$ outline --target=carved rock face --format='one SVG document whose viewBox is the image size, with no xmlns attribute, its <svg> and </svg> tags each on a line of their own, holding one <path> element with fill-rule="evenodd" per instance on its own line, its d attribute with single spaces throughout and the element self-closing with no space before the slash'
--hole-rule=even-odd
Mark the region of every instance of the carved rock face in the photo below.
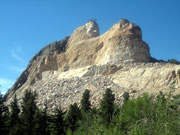
<svg viewBox="0 0 180 135">
<path fill-rule="evenodd" d="M 87 34 L 90 38 L 99 36 L 99 28 L 96 22 L 94 21 L 90 21 L 85 25 L 87 30 Z"/>
<path fill-rule="evenodd" d="M 101 65 L 110 63 L 111 64 L 115 64 L 127 62 L 149 62 L 150 60 L 150 53 L 148 45 L 142 40 L 142 33 L 140 28 L 136 25 L 124 19 L 122 20 L 112 26 L 109 31 L 108 31 L 102 35 L 98 36 L 99 34 L 99 30 L 97 25 L 95 22 L 91 21 L 86 24 L 82 26 L 81 26 L 74 31 L 67 43 L 68 48 L 64 54 L 59 54 L 57 60 L 59 69 L 62 70 L 67 67 L 69 68 L 67 69 L 78 68 L 83 67 L 91 65 Z"/>
<path fill-rule="evenodd" d="M 70 69 L 83 67 L 93 65 L 116 64 L 124 62 L 149 62 L 150 56 L 149 48 L 147 44 L 142 40 L 142 33 L 140 28 L 136 25 L 132 23 L 125 19 L 121 19 L 118 23 L 114 24 L 110 30 L 103 34 L 104 35 L 99 36 L 99 28 L 96 22 L 92 20 L 84 25 L 77 28 L 72 34 L 69 39 L 67 38 L 61 41 L 56 42 L 52 43 L 46 47 L 36 54 L 30 62 L 27 68 L 22 74 L 11 89 L 15 90 L 21 88 L 24 84 L 28 85 L 30 84 L 34 84 L 37 80 L 42 79 L 42 72 L 47 71 L 66 71 Z"/>
<path fill-rule="evenodd" d="M 82 73 L 78 73 L 78 76 L 81 76 L 86 71 L 86 67 L 102 66 L 103 67 L 109 65 L 115 65 L 127 63 L 146 63 L 150 61 L 150 53 L 148 45 L 142 40 L 142 34 L 141 30 L 138 26 L 134 24 L 129 22 L 128 20 L 122 19 L 117 23 L 112 26 L 109 31 L 99 36 L 99 27 L 95 21 L 90 21 L 84 25 L 79 27 L 74 31 L 70 37 L 60 41 L 55 42 L 50 44 L 44 48 L 33 57 L 29 64 L 27 68 L 21 75 L 8 93 L 6 98 L 10 99 L 14 93 L 22 93 L 26 89 L 35 86 L 40 82 L 46 79 L 47 83 L 52 81 L 48 76 L 54 76 L 55 78 L 55 73 L 65 73 L 70 75 L 75 74 L 75 71 L 81 71 L 75 69 L 82 69 Z M 106 68 L 98 69 L 91 68 L 87 70 L 92 70 L 92 72 L 87 72 L 86 77 L 90 76 L 94 76 L 100 73 L 104 75 L 110 74 L 115 74 L 114 70 L 110 71 L 105 74 L 102 73 Z M 48 83 L 47 91 L 52 89 Z M 118 67 L 115 71 L 120 69 Z M 74 69 L 74 73 L 70 73 L 73 71 Z M 67 90 L 69 88 L 63 88 Z M 46 93 L 51 93 L 50 91 Z M 116 88 L 116 85 L 113 86 Z"/>
<path fill-rule="evenodd" d="M 79 27 L 74 31 L 70 37 L 70 40 L 69 38 L 68 44 L 71 45 L 80 41 L 89 39 L 95 37 L 99 36 L 99 29 L 98 24 L 94 21 L 90 21 L 84 25 Z"/>
</svg>

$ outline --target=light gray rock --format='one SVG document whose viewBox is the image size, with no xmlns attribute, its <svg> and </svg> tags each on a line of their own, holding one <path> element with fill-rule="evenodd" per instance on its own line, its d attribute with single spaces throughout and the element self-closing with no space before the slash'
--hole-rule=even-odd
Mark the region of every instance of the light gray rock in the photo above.
<svg viewBox="0 0 180 135">
<path fill-rule="evenodd" d="M 150 56 L 150 50 L 148 44 L 143 41 L 141 29 L 136 24 L 132 23 L 125 19 L 123 19 L 111 27 L 109 31 L 99 36 L 99 29 L 97 23 L 92 20 L 76 29 L 69 38 L 65 38 L 64 40 L 51 43 L 40 51 L 33 57 L 25 71 L 20 76 L 6 96 L 7 100 L 7 104 L 9 104 L 14 94 L 16 94 L 18 99 L 21 100 L 25 90 L 29 88 L 37 92 L 38 96 L 37 102 L 39 107 L 43 108 L 45 102 L 47 101 L 49 112 L 53 110 L 56 104 L 61 104 L 63 109 L 67 109 L 69 105 L 75 102 L 79 105 L 83 93 L 85 89 L 89 89 L 91 93 L 91 101 L 93 106 L 97 106 L 104 93 L 106 88 L 111 88 L 116 97 L 116 103 L 122 103 L 122 96 L 118 96 L 125 92 L 130 91 L 132 98 L 142 94 L 144 92 L 153 93 L 158 92 L 161 88 L 167 91 L 172 88 L 177 94 L 180 87 L 180 67 L 176 65 L 159 62 Z M 149 63 L 153 61 L 157 63 Z M 132 91 L 134 88 L 136 92 Z"/>
</svg>

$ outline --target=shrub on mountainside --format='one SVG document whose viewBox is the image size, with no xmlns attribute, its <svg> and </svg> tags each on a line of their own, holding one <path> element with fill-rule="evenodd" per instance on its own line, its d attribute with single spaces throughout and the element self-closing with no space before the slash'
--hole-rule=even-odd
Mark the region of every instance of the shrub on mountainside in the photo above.
<svg viewBox="0 0 180 135">
<path fill-rule="evenodd" d="M 180 61 L 179 61 L 175 59 L 170 59 L 169 58 L 168 63 L 176 64 L 180 64 Z"/>
</svg>

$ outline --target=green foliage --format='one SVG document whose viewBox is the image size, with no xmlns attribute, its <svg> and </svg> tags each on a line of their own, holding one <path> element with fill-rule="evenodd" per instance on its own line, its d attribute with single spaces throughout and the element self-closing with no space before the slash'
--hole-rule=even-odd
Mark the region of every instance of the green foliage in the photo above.
<svg viewBox="0 0 180 135">
<path fill-rule="evenodd" d="M 65 130 L 66 124 L 64 120 L 64 114 L 65 114 L 61 109 L 61 107 L 57 107 L 59 108 L 56 108 L 55 115 L 54 114 L 52 121 L 53 119 L 52 123 L 54 124 L 51 125 L 52 129 L 51 133 L 54 135 L 65 135 L 65 132 L 66 128 Z"/>
<path fill-rule="evenodd" d="M 169 58 L 168 63 L 176 64 L 180 64 L 180 61 L 179 61 L 175 59 L 170 59 Z"/>
<path fill-rule="evenodd" d="M 90 91 L 86 89 L 84 93 L 83 92 L 83 96 L 81 102 L 81 110 L 84 112 L 88 112 L 90 110 L 91 106 L 90 99 L 89 101 L 90 95 Z"/>
<path fill-rule="evenodd" d="M 11 123 L 10 121 L 11 125 L 14 125 L 20 121 L 19 116 L 20 110 L 18 106 L 18 102 L 16 96 L 16 94 L 13 99 L 13 101 L 11 101 L 10 106 L 11 113 L 10 114 L 10 119 Z"/>
<path fill-rule="evenodd" d="M 69 111 L 68 111 L 66 120 L 67 122 L 67 124 L 71 131 L 74 132 L 75 130 L 76 128 L 77 130 L 78 124 L 77 122 L 79 122 L 77 121 L 81 119 L 81 112 L 77 104 L 75 103 L 72 105 L 70 105 Z"/>
<path fill-rule="evenodd" d="M 135 99 L 130 100 L 123 105 L 120 114 L 116 120 L 117 120 L 120 130 L 124 132 L 122 133 L 129 134 L 142 134 L 149 135 L 156 134 L 160 135 L 167 134 L 172 134 L 179 133 L 178 129 L 177 131 L 177 126 L 179 129 L 180 125 L 180 121 L 177 120 L 180 115 L 180 113 L 176 110 L 178 109 L 171 109 L 171 105 L 175 106 L 175 105 L 169 98 L 165 98 L 165 97 L 161 92 L 157 97 L 151 96 L 149 96 L 146 94 L 142 97 Z M 173 125 L 177 125 L 174 128 Z"/>
<path fill-rule="evenodd" d="M 120 110 L 115 114 L 114 118 L 115 119 L 110 122 L 108 127 L 99 120 L 98 113 L 93 113 L 92 117 L 91 115 L 92 121 L 88 121 L 88 129 L 87 127 L 85 131 L 83 128 L 87 122 L 85 121 L 84 120 L 78 129 L 72 134 L 79 135 L 97 135 L 95 134 L 102 135 L 127 135 L 125 134 L 134 135 L 176 135 L 180 134 L 180 113 L 177 109 L 180 103 L 180 96 L 177 96 L 165 95 L 161 92 L 158 96 L 150 96 L 146 94 L 145 94 L 141 97 L 139 97 L 135 99 L 130 99 L 124 103 L 121 107 L 116 106 L 116 110 Z"/>
<path fill-rule="evenodd" d="M 5 101 L 2 94 L 0 92 L 0 134 L 2 134 L 6 135 L 8 130 L 8 124 L 7 119 L 8 117 L 7 112 L 8 114 L 8 110 L 7 105 L 6 107 L 4 103 Z"/>
<path fill-rule="evenodd" d="M 35 100 L 37 95 L 30 91 L 26 91 L 22 103 L 22 112 L 23 113 L 19 114 L 18 102 L 15 95 L 13 100 L 10 105 L 10 114 L 8 113 L 7 108 L 4 104 L 4 100 L 1 94 L 0 97 L 0 120 L 1 124 L 0 129 L 0 134 L 5 135 L 66 135 L 64 134 L 71 135 L 128 135 L 180 135 L 180 113 L 179 109 L 180 101 L 180 95 L 173 96 L 170 94 L 166 95 L 161 92 L 156 96 L 145 94 L 138 98 L 134 99 L 125 98 L 126 100 L 123 105 L 120 106 L 114 103 L 114 95 L 110 89 L 107 89 L 100 104 L 100 108 L 92 108 L 87 112 L 83 111 L 82 115 L 80 110 L 76 103 L 70 106 L 69 110 L 66 115 L 62 112 L 61 108 L 57 108 L 55 113 L 51 115 L 47 115 L 47 105 L 43 111 L 37 108 Z"/>
<path fill-rule="evenodd" d="M 17 135 L 21 134 L 21 132 L 20 127 L 21 129 L 20 124 L 20 120 L 19 116 L 20 110 L 18 105 L 18 101 L 16 97 L 16 94 L 10 104 L 10 111 L 11 109 L 9 120 L 9 135 Z"/>
<path fill-rule="evenodd" d="M 105 94 L 104 94 L 100 104 L 101 117 L 102 117 L 104 123 L 108 125 L 112 119 L 113 118 L 114 106 L 114 102 L 115 98 L 114 93 L 113 95 L 111 89 L 107 88 L 109 89 L 106 89 Z"/>
<path fill-rule="evenodd" d="M 125 92 L 123 95 L 124 103 L 129 100 L 129 96 L 130 97 L 128 92 Z"/>
<path fill-rule="evenodd" d="M 5 118 L 4 113 L 6 112 L 6 108 L 4 104 L 4 99 L 2 94 L 0 92 L 0 133 L 5 134 L 6 134 L 5 125 Z"/>
<path fill-rule="evenodd" d="M 26 90 L 23 98 L 21 99 L 23 100 L 22 103 L 22 111 L 21 115 L 22 121 L 22 127 L 25 135 L 29 135 L 34 133 L 35 131 L 35 124 L 36 126 L 35 121 L 36 121 L 35 118 L 36 118 L 35 115 L 38 110 L 38 109 L 36 105 L 36 101 L 35 101 L 37 97 L 37 94 L 36 93 L 31 91 L 32 90 Z"/>
<path fill-rule="evenodd" d="M 39 135 L 39 134 L 46 135 L 50 135 L 49 125 L 48 120 L 47 110 L 47 106 L 45 106 L 45 108 L 42 112 L 41 110 L 37 110 L 34 116 L 35 125 L 34 130 L 34 134 Z"/>
</svg>

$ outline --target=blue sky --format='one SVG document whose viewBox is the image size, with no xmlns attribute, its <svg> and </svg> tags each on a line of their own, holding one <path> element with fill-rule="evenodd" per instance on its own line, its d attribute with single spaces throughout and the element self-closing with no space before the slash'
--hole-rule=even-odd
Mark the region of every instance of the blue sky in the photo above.
<svg viewBox="0 0 180 135">
<path fill-rule="evenodd" d="M 111 26 L 122 18 L 128 19 L 130 21 L 135 23 L 141 27 L 143 34 L 143 39 L 149 44 L 151 53 L 152 56 L 158 59 L 162 59 L 166 60 L 172 58 L 180 59 L 180 0 L 15 0 L 0 0 L 0 86 L 0 91 L 5 92 L 11 86 L 26 67 L 31 58 L 43 47 L 51 42 L 62 39 L 66 36 L 68 36 L 79 26 L 84 24 L 91 19 L 96 19 L 99 25 L 101 34 L 108 30 Z"/>
</svg>

